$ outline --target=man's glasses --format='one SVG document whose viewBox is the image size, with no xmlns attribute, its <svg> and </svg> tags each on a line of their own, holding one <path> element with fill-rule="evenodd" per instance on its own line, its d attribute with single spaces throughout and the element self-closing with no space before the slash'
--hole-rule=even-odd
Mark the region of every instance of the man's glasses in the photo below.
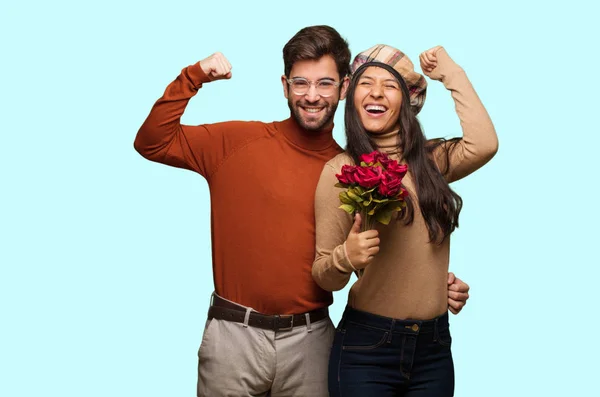
<svg viewBox="0 0 600 397">
<path fill-rule="evenodd" d="M 311 85 L 315 85 L 317 93 L 322 97 L 327 97 L 331 96 L 335 94 L 337 88 L 340 84 L 340 82 L 336 82 L 332 80 L 326 79 L 315 82 L 306 79 L 301 77 L 294 77 L 296 78 L 287 79 L 288 84 L 290 84 L 292 92 L 297 95 L 306 95 L 310 89 Z"/>
</svg>

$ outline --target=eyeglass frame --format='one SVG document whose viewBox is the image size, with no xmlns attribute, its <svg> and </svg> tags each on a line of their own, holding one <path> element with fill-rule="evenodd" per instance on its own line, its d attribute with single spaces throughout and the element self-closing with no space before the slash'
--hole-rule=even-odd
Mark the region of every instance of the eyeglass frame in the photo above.
<svg viewBox="0 0 600 397">
<path fill-rule="evenodd" d="M 311 87 L 314 85 L 317 92 L 320 96 L 325 98 L 333 96 L 335 94 L 324 95 L 318 92 L 318 84 L 323 81 L 327 81 L 332 83 L 332 85 L 336 88 L 340 87 L 344 80 L 338 82 L 334 80 L 327 78 L 322 79 L 315 81 L 309 80 L 303 77 L 295 77 L 293 78 L 286 78 L 286 80 L 290 86 L 290 88 L 295 95 L 305 95 L 309 92 Z M 293 83 L 298 80 L 303 80 L 309 84 L 308 88 L 306 92 L 302 94 L 297 93 L 292 89 Z"/>
</svg>

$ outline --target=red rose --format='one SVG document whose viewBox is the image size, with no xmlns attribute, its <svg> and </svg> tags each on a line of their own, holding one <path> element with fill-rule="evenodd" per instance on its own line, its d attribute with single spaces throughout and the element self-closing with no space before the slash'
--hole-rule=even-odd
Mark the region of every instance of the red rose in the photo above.
<svg viewBox="0 0 600 397">
<path fill-rule="evenodd" d="M 368 167 L 358 166 L 360 167 L 356 167 L 356 172 L 355 176 L 356 178 L 356 182 L 361 186 L 369 189 L 374 187 L 378 185 L 382 178 L 383 171 L 382 171 L 381 167 L 366 166 Z"/>
<path fill-rule="evenodd" d="M 354 175 L 356 172 L 356 166 L 344 165 L 341 170 L 341 174 L 336 174 L 336 176 L 339 181 L 340 182 L 344 184 L 349 184 L 348 185 L 357 183 L 356 179 L 355 179 Z"/>
<path fill-rule="evenodd" d="M 396 197 L 400 193 L 402 189 L 401 185 L 402 179 L 396 175 L 388 172 L 384 172 L 381 179 L 381 183 L 378 188 L 379 193 L 384 196 L 389 197 Z"/>
<path fill-rule="evenodd" d="M 378 151 L 374 151 L 372 152 L 367 154 L 363 154 L 360 156 L 360 160 L 370 165 L 375 164 L 378 162 L 383 163 L 382 161 L 384 161 L 388 160 L 388 156 L 384 153 Z"/>
<path fill-rule="evenodd" d="M 359 157 L 361 161 L 366 163 L 367 164 L 373 164 L 375 156 L 378 152 L 372 152 L 368 154 L 363 154 Z"/>
<path fill-rule="evenodd" d="M 387 172 L 395 175 L 399 178 L 401 179 L 406 175 L 408 168 L 407 164 L 400 165 L 397 161 L 393 160 L 389 160 L 388 164 L 384 164 L 385 167 Z"/>
</svg>

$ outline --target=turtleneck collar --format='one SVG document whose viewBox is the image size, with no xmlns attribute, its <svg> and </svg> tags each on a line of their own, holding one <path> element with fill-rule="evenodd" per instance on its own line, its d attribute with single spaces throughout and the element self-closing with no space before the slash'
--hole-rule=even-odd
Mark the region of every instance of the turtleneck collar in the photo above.
<svg viewBox="0 0 600 397">
<path fill-rule="evenodd" d="M 291 117 L 283 121 L 275 123 L 275 127 L 293 144 L 304 149 L 316 151 L 325 149 L 331 146 L 335 142 L 332 135 L 333 125 L 330 126 L 319 131 L 310 131 L 303 128 L 298 124 L 294 117 Z"/>
<path fill-rule="evenodd" d="M 379 151 L 389 154 L 393 154 L 400 155 L 400 150 L 398 146 L 399 142 L 398 131 L 400 130 L 395 130 L 390 132 L 379 134 L 371 133 L 367 133 L 376 146 Z"/>
</svg>

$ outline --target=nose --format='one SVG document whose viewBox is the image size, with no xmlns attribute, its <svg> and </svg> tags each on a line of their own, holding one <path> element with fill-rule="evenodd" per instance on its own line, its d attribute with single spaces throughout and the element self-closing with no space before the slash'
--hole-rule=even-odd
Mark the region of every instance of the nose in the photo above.
<svg viewBox="0 0 600 397">
<path fill-rule="evenodd" d="M 320 96 L 318 92 L 315 84 L 310 84 L 309 88 L 305 95 L 305 99 L 309 102 L 317 102 Z"/>
<path fill-rule="evenodd" d="M 374 98 L 380 98 L 383 96 L 382 93 L 382 89 L 380 85 L 376 84 L 374 84 L 371 89 L 370 92 L 370 96 L 372 96 Z"/>
</svg>

